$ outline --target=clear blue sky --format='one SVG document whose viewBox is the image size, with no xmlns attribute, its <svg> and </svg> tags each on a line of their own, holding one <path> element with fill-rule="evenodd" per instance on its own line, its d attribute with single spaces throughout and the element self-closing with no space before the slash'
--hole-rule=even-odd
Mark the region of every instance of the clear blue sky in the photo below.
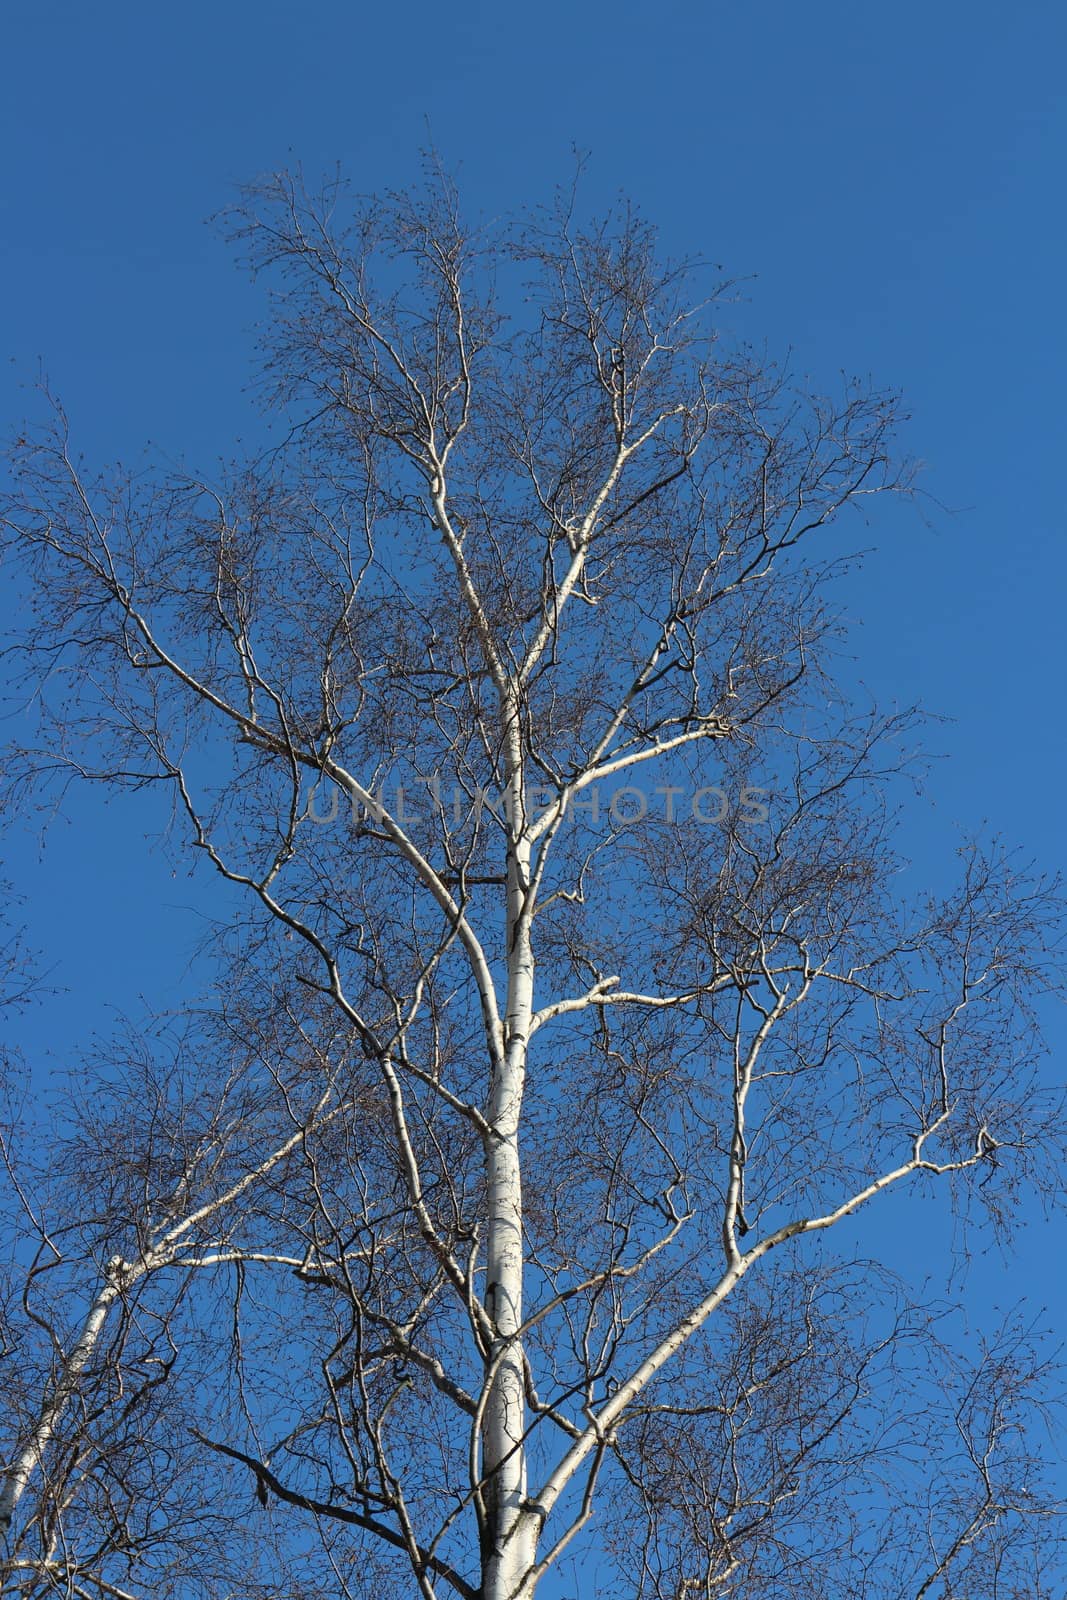
<svg viewBox="0 0 1067 1600">
<path fill-rule="evenodd" d="M 899 505 L 854 539 L 880 548 L 846 590 L 861 677 L 883 701 L 921 702 L 954 720 L 933 729 L 935 809 L 915 807 L 914 849 L 933 865 L 953 825 L 989 824 L 1050 866 L 1061 865 L 1066 765 L 1061 746 L 1065 577 L 1064 423 L 1067 122 L 1067 11 L 1050 0 L 1005 6 L 951 0 L 865 5 L 834 0 L 633 4 L 633 0 L 398 6 L 235 0 L 167 6 L 8 1 L 4 8 L 2 351 L 0 412 L 14 423 L 41 359 L 70 409 L 79 442 L 92 457 L 136 456 L 148 439 L 205 464 L 260 426 L 244 392 L 257 298 L 203 218 L 228 200 L 232 183 L 297 159 L 313 174 L 339 160 L 361 188 L 374 189 L 411 178 L 426 127 L 460 178 L 471 210 L 491 214 L 542 196 L 570 171 L 572 144 L 590 152 L 589 198 L 629 190 L 660 223 L 668 249 L 701 252 L 751 280 L 729 321 L 827 383 L 841 368 L 905 390 L 913 417 L 908 444 L 926 463 L 927 521 Z M 9 871 L 28 895 L 31 935 L 48 950 L 64 992 L 29 1024 L 30 1049 L 57 1062 L 116 1006 L 173 997 L 197 926 L 196 889 L 138 847 L 151 817 L 84 797 L 50 837 L 42 865 L 27 834 Z M 1062 1291 L 1044 1287 L 1067 1323 Z"/>
</svg>

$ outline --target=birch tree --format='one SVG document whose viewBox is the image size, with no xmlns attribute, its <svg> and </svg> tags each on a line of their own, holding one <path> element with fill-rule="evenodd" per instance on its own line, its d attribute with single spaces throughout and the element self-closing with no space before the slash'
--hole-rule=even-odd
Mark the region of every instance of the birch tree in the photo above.
<svg viewBox="0 0 1067 1600">
<path fill-rule="evenodd" d="M 768 359 L 715 338 L 719 294 L 699 265 L 661 260 L 652 228 L 632 209 L 583 225 L 570 197 L 505 229 L 467 229 L 450 183 L 434 172 L 422 190 L 358 203 L 339 182 L 313 194 L 287 174 L 252 187 L 226 220 L 240 248 L 272 285 L 261 392 L 284 442 L 214 473 L 93 471 L 78 456 L 62 406 L 17 441 L 3 525 L 27 603 L 14 657 L 31 689 L 37 732 L 9 754 L 10 800 L 74 780 L 166 794 L 172 847 L 225 884 L 235 923 L 220 940 L 218 993 L 168 1069 L 129 1043 L 107 1064 L 40 1202 L 9 1159 L 18 1228 L 9 1337 L 19 1368 L 0 1511 L 12 1594 L 409 1595 L 528 1600 L 590 1532 L 632 1596 L 1038 1595 L 1057 1523 L 1019 1422 L 1047 1379 L 1033 1337 L 1015 1321 L 969 1365 L 891 1278 L 856 1254 L 858 1222 L 902 1189 L 1004 1228 L 1020 1183 L 1053 1189 L 1063 1120 L 1040 1080 L 1035 1004 L 1049 982 L 1056 896 L 999 849 L 964 848 L 956 887 L 937 900 L 917 892 L 894 849 L 896 783 L 915 719 L 855 709 L 835 684 L 833 588 L 845 517 L 909 482 L 894 441 L 897 400 L 850 382 L 836 400 L 807 393 Z M 928 1449 L 955 1489 L 938 1495 L 914 1454 L 937 1391 L 948 1410 Z M 95 1208 L 70 1215 L 72 1170 Z"/>
</svg>

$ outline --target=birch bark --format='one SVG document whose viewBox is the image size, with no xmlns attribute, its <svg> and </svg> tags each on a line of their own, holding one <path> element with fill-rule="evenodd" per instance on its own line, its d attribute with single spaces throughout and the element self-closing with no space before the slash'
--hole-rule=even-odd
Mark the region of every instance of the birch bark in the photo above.
<svg viewBox="0 0 1067 1600">
<path fill-rule="evenodd" d="M 534 1009 L 534 961 L 531 937 L 531 850 L 526 812 L 517 704 L 514 700 L 506 706 L 508 854 L 506 939 L 507 978 L 502 1065 L 495 1075 L 490 1096 L 489 1130 L 486 1139 L 489 1216 L 486 1276 L 486 1304 L 494 1329 L 489 1358 L 483 1465 L 487 1488 L 486 1547 L 483 1558 L 484 1600 L 524 1600 L 535 1555 L 535 1521 L 527 1508 L 526 1417 L 523 1351 L 519 1331 L 522 1327 L 524 1262 L 522 1180 L 518 1136 L 526 1074 L 528 1043 Z"/>
<path fill-rule="evenodd" d="M 77 1338 L 68 1355 L 62 1359 L 59 1378 L 47 1398 L 31 1437 L 16 1457 L 0 1489 L 0 1538 L 6 1537 L 25 1490 L 42 1461 L 68 1403 L 77 1390 L 81 1376 L 93 1355 L 110 1311 L 120 1294 L 120 1276 L 124 1270 L 124 1263 L 116 1259 L 109 1263 L 104 1283 L 94 1299 Z"/>
</svg>

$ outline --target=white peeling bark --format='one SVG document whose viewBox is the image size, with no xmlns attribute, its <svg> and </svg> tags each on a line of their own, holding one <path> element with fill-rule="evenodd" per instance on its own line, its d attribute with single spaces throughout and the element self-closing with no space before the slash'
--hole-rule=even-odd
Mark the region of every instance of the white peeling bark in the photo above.
<svg viewBox="0 0 1067 1600">
<path fill-rule="evenodd" d="M 486 1485 L 487 1536 L 483 1562 L 483 1600 L 527 1600 L 535 1552 L 536 1523 L 527 1506 L 524 1363 L 518 1332 L 522 1324 L 524 1262 L 522 1180 L 518 1136 L 534 1001 L 534 967 L 530 923 L 530 845 L 527 830 L 516 716 L 509 737 L 508 812 L 511 836 L 507 880 L 507 988 L 502 1062 L 491 1087 L 487 1141 L 488 1226 L 485 1303 L 494 1327 L 489 1369 L 491 1388 L 486 1407 L 483 1434 L 483 1480 Z"/>
<path fill-rule="evenodd" d="M 35 1471 L 39 1469 L 67 1405 L 74 1394 L 98 1344 L 109 1313 L 125 1291 L 148 1274 L 178 1259 L 187 1238 L 198 1226 L 238 1199 L 249 1187 L 276 1167 L 302 1140 L 306 1130 L 301 1128 L 275 1149 L 258 1166 L 242 1175 L 226 1192 L 197 1207 L 170 1228 L 144 1253 L 131 1261 L 116 1255 L 107 1263 L 102 1284 L 94 1298 L 77 1337 L 68 1354 L 60 1359 L 58 1377 L 45 1399 L 31 1437 L 9 1467 L 0 1490 L 0 1540 L 6 1539 L 21 1499 Z M 183 1266 L 211 1265 L 220 1258 L 217 1252 L 184 1260 Z M 327 1093 L 316 1107 L 316 1117 L 326 1105 Z"/>
<path fill-rule="evenodd" d="M 108 1265 L 104 1284 L 94 1299 L 77 1338 L 70 1351 L 62 1360 L 59 1376 L 41 1412 L 31 1437 L 10 1466 L 0 1494 L 0 1538 L 6 1538 L 19 1503 L 35 1471 L 40 1466 L 67 1404 L 76 1391 L 82 1374 L 98 1343 L 108 1315 L 119 1296 L 123 1263 L 116 1257 Z"/>
</svg>

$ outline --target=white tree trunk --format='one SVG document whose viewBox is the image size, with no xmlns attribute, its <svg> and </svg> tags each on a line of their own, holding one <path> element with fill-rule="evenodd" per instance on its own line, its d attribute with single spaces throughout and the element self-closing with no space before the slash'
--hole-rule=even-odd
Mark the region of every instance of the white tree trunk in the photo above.
<svg viewBox="0 0 1067 1600">
<path fill-rule="evenodd" d="M 143 1277 L 177 1258 L 185 1239 L 199 1225 L 239 1198 L 255 1181 L 275 1168 L 301 1141 L 305 1132 L 301 1128 L 222 1194 L 193 1209 L 133 1261 L 115 1255 L 106 1265 L 103 1284 L 93 1299 L 78 1336 L 67 1355 L 59 1358 L 59 1371 L 53 1388 L 47 1394 L 31 1437 L 9 1467 L 0 1490 L 0 1539 L 6 1539 L 19 1503 L 35 1471 L 39 1469 L 67 1405 L 78 1388 L 83 1373 L 93 1355 L 110 1312 L 122 1294 Z M 186 1267 L 208 1266 L 222 1257 L 215 1253 L 183 1261 Z M 317 1115 L 326 1103 L 325 1095 L 315 1110 Z"/>
<path fill-rule="evenodd" d="M 118 1275 L 123 1264 L 117 1259 L 109 1263 L 104 1285 L 94 1299 L 78 1336 L 68 1355 L 62 1358 L 58 1379 L 41 1412 L 33 1433 L 9 1469 L 0 1494 L 0 1538 L 6 1538 L 19 1503 L 34 1472 L 40 1465 L 68 1402 L 77 1389 L 80 1378 L 94 1351 L 104 1327 L 108 1314 L 119 1295 Z"/>
<path fill-rule="evenodd" d="M 487 1405 L 483 1438 L 483 1477 L 487 1484 L 487 1550 L 483 1558 L 483 1600 L 525 1600 L 530 1592 L 526 1582 L 534 1561 L 536 1522 L 526 1507 L 525 1386 L 522 1344 L 517 1335 L 522 1324 L 524 1261 L 522 1183 L 518 1136 L 534 997 L 534 967 L 529 918 L 530 858 L 518 739 L 512 744 L 508 791 L 509 815 L 513 837 L 508 859 L 507 956 L 508 985 L 504 1020 L 503 1061 L 491 1088 L 487 1157 L 489 1221 L 486 1266 L 486 1307 L 496 1328 L 491 1351 L 491 1389 Z"/>
</svg>

